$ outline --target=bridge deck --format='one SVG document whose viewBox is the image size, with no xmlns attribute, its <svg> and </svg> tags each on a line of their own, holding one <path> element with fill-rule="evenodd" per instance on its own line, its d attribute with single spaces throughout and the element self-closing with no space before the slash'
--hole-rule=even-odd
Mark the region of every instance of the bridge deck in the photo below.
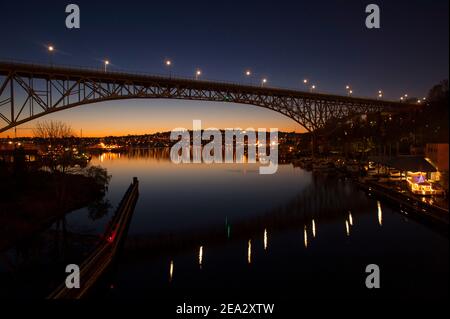
<svg viewBox="0 0 450 319">
<path fill-rule="evenodd" d="M 374 103 L 378 105 L 398 105 L 403 107 L 407 104 L 397 101 L 385 100 L 352 96 L 344 96 L 340 95 L 316 92 L 309 92 L 298 90 L 268 86 L 259 86 L 245 84 L 213 80 L 197 80 L 193 78 L 168 76 L 133 72 L 113 71 L 106 71 L 98 69 L 85 67 L 66 66 L 22 63 L 0 61 L 0 75 L 7 76 L 12 72 L 25 77 L 44 78 L 50 77 L 54 79 L 75 81 L 82 77 L 86 77 L 97 80 L 101 82 L 110 82 L 126 84 L 128 82 L 138 83 L 143 85 L 149 82 L 155 82 L 167 84 L 171 84 L 184 85 L 191 88 L 231 91 L 239 90 L 241 92 L 256 92 L 284 96 L 288 95 L 297 97 L 318 98 L 326 100 L 340 101 L 367 102 Z"/>
</svg>

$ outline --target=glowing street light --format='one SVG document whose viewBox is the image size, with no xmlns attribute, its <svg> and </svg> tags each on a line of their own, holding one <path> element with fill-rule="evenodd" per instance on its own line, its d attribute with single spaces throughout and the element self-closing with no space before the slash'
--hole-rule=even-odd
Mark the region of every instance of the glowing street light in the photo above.
<svg viewBox="0 0 450 319">
<path fill-rule="evenodd" d="M 166 59 L 164 62 L 165 66 L 168 68 L 169 72 L 169 77 L 171 77 L 171 71 L 172 61 L 170 59 Z"/>
<path fill-rule="evenodd" d="M 312 85 L 310 88 L 311 93 L 312 92 L 316 89 L 316 85 Z"/>
<path fill-rule="evenodd" d="M 267 78 L 263 78 L 261 81 L 261 85 L 264 86 L 267 82 Z"/>
<path fill-rule="evenodd" d="M 347 95 L 351 95 L 353 92 L 351 89 L 350 85 L 346 85 L 346 87 L 345 87 L 347 91 Z"/>
<path fill-rule="evenodd" d="M 195 73 L 195 79 L 198 80 L 198 79 L 202 74 L 201 70 L 199 69 L 197 69 Z"/>
<path fill-rule="evenodd" d="M 308 86 L 309 80 L 305 78 L 306 79 L 302 79 L 304 80 L 302 81 L 304 86 L 305 86 L 306 89 L 308 89 Z"/>
<path fill-rule="evenodd" d="M 245 69 L 244 72 L 244 76 L 249 79 L 253 78 L 252 77 L 252 71 L 249 69 Z M 253 85 L 253 80 L 250 80 L 250 84 Z"/>
<path fill-rule="evenodd" d="M 52 45 L 48 45 L 47 50 L 49 52 L 50 64 L 53 65 L 53 54 L 55 50 L 55 47 Z"/>
<path fill-rule="evenodd" d="M 110 61 L 108 60 L 104 60 L 104 70 L 105 74 L 107 71 L 107 67 L 110 63 Z"/>
</svg>

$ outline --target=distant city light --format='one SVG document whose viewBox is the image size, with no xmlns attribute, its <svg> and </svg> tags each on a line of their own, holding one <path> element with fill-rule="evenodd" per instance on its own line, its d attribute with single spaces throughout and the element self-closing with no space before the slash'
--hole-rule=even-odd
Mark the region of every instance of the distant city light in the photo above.
<svg viewBox="0 0 450 319">
<path fill-rule="evenodd" d="M 246 76 L 251 76 L 251 74 L 252 74 L 250 70 L 246 70 L 245 73 Z"/>
<path fill-rule="evenodd" d="M 51 52 L 55 51 L 54 50 L 54 46 L 53 45 L 49 45 L 48 47 L 48 51 Z"/>
</svg>

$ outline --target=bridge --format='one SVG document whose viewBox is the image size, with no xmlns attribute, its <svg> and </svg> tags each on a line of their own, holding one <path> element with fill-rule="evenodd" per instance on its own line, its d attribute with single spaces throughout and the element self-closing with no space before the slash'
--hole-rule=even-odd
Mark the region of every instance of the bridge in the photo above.
<svg viewBox="0 0 450 319">
<path fill-rule="evenodd" d="M 253 105 L 273 110 L 294 120 L 311 133 L 323 127 L 328 123 L 356 115 L 381 112 L 406 112 L 419 106 L 399 102 L 292 90 L 286 89 L 230 83 L 150 75 L 144 74 L 103 71 L 95 69 L 42 65 L 0 61 L 0 133 L 47 114 L 91 103 L 123 99 L 164 98 L 235 103 Z"/>
</svg>

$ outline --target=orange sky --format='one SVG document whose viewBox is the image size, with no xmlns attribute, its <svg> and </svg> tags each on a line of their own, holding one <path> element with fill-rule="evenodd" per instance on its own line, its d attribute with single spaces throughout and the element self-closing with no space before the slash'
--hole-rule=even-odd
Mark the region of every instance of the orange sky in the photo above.
<svg viewBox="0 0 450 319">
<path fill-rule="evenodd" d="M 239 104 L 172 100 L 154 100 L 145 99 L 141 100 L 128 100 L 90 104 L 54 113 L 26 123 L 17 127 L 17 136 L 32 136 L 32 128 L 36 126 L 36 121 L 57 120 L 62 121 L 70 125 L 78 137 L 83 132 L 83 137 L 96 136 L 139 134 L 152 133 L 170 130 L 181 127 L 192 129 L 192 120 L 201 120 L 203 129 L 213 127 L 221 129 L 226 128 L 276 128 L 282 131 L 289 131 L 304 132 L 303 128 L 291 119 L 273 111 L 259 107 Z M 0 137 L 14 137 L 14 129 L 0 134 Z"/>
</svg>

